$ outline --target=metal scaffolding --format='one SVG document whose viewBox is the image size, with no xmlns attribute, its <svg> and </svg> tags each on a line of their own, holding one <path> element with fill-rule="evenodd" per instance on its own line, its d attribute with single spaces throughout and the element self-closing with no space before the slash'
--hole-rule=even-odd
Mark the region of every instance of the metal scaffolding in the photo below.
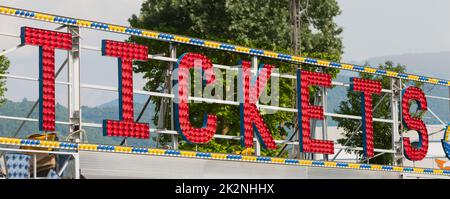
<svg viewBox="0 0 450 199">
<path fill-rule="evenodd" d="M 73 35 L 72 41 L 72 50 L 68 51 L 67 59 L 61 66 L 56 74 L 57 77 L 62 70 L 67 64 L 67 70 L 68 78 L 67 82 L 60 81 L 56 81 L 56 84 L 68 86 L 68 110 L 69 121 L 56 121 L 56 124 L 68 125 L 70 141 L 81 143 L 87 143 L 85 132 L 84 127 L 102 128 L 102 124 L 83 122 L 81 108 L 83 104 L 81 100 L 81 89 L 118 92 L 118 88 L 105 86 L 82 83 L 80 79 L 80 51 L 84 50 L 98 52 L 102 50 L 98 47 L 82 45 L 80 41 L 80 27 L 68 25 L 63 27 Z M 148 60 L 155 60 L 167 62 L 167 67 L 165 75 L 165 87 L 162 92 L 150 91 L 135 89 L 134 93 L 148 96 L 145 106 L 141 110 L 137 121 L 139 121 L 151 100 L 150 97 L 161 97 L 161 103 L 158 124 L 156 129 L 151 128 L 149 132 L 154 133 L 171 135 L 173 149 L 178 149 L 178 132 L 174 130 L 173 105 L 174 94 L 173 94 L 171 77 L 175 62 L 177 62 L 177 54 L 176 45 L 172 43 L 168 43 L 168 47 L 170 55 L 167 57 L 162 54 L 148 56 Z M 375 148 L 376 156 L 387 153 L 392 154 L 397 165 L 402 165 L 403 161 L 402 136 L 401 129 L 403 129 L 401 119 L 400 102 L 400 97 L 403 86 L 401 79 L 392 77 L 391 84 L 389 89 L 382 89 L 383 94 L 383 98 L 390 96 L 391 119 L 379 118 L 374 118 L 373 121 L 387 123 L 392 125 L 392 148 L 388 149 Z M 327 109 L 327 99 L 328 93 L 326 88 L 320 90 L 320 102 L 324 109 L 324 114 L 327 118 L 322 121 L 322 138 L 327 140 L 329 131 L 327 121 L 332 118 L 344 118 L 356 120 L 361 120 L 363 117 L 356 115 L 346 115 L 333 113 Z M 16 132 L 16 135 L 26 122 L 36 122 L 39 120 L 29 118 L 37 105 L 37 101 L 26 117 L 16 117 L 0 114 L 0 119 L 17 120 L 22 122 Z M 239 101 L 213 99 L 194 96 L 188 96 L 189 101 L 197 101 L 239 106 Z M 350 147 L 346 145 L 352 138 L 351 136 L 343 146 L 334 145 L 338 152 L 331 158 L 326 155 L 323 156 L 323 160 L 339 160 L 339 156 L 343 150 L 361 151 L 363 147 Z M 265 105 L 258 104 L 257 106 L 260 110 L 264 109 L 290 112 L 296 114 L 297 108 Z M 40 79 L 25 76 L 10 74 L 0 74 L 0 76 L 8 78 L 36 82 Z M 298 142 L 292 141 L 292 137 L 285 140 L 276 140 L 275 143 L 284 147 L 288 145 L 298 146 Z M 284 78 L 293 81 L 297 80 L 296 76 L 289 74 L 272 73 L 272 77 Z M 220 139 L 239 140 L 241 136 L 224 135 L 216 134 L 213 138 Z M 79 162 L 77 153 L 69 153 L 74 156 L 76 168 L 76 178 L 80 178 L 79 169 Z M 237 70 L 236 66 L 228 66 L 217 64 L 212 67 L 223 70 Z M 256 74 L 258 64 L 260 57 L 256 56 L 252 56 L 253 73 Z M 261 155 L 261 145 L 255 135 L 254 141 L 255 143 L 255 155 Z M 5 55 L 12 52 L 24 46 L 18 45 L 0 53 L 0 55 Z M 351 86 L 347 83 L 333 81 L 331 85 L 341 87 L 348 87 Z M 427 98 L 450 101 L 450 98 L 428 95 Z M 19 38 L 19 35 L 7 33 L 0 33 L 1 36 Z M 445 126 L 444 119 L 440 118 L 430 109 L 430 113 Z M 311 159 L 319 159 L 319 156 L 311 156 Z M 170 118 L 170 124 L 166 124 L 167 118 Z M 120 144 L 127 144 L 125 140 Z M 378 103 L 373 109 L 377 109 Z M 303 156 L 303 158 L 308 158 L 308 156 Z M 28 151 L 33 152 L 39 153 L 36 151 Z M 360 124 L 358 128 L 362 128 Z"/>
</svg>

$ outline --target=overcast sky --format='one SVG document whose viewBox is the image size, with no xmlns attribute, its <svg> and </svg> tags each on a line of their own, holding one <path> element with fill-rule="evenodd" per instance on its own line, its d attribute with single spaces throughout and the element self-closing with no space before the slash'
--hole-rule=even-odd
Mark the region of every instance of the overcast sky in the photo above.
<svg viewBox="0 0 450 199">
<path fill-rule="evenodd" d="M 398 54 L 450 51 L 450 1 L 446 0 L 342 0 L 338 0 L 343 14 L 337 18 L 336 22 L 344 28 L 343 36 L 344 50 L 344 61 L 349 61 L 354 60 L 358 61 L 373 57 Z"/>
<path fill-rule="evenodd" d="M 450 1 L 440 0 L 375 0 L 338 0 L 343 12 L 336 20 L 338 24 L 344 28 L 343 37 L 344 47 L 344 62 L 360 61 L 373 57 L 397 54 L 450 51 L 450 7 Z M 128 26 L 127 19 L 134 13 L 139 13 L 140 6 L 143 0 L 78 0 L 74 1 L 60 0 L 11 0 L 2 1 L 1 5 L 27 9 L 72 17 L 105 22 Z M 100 56 L 100 52 L 82 52 L 82 83 L 97 84 L 117 87 L 117 64 L 115 59 Z M 10 73 L 37 77 L 37 64 L 38 56 L 36 47 L 26 47 L 8 55 L 12 62 Z M 0 32 L 19 34 L 20 26 L 25 25 L 50 29 L 58 26 L 49 24 L 0 15 Z M 17 80 L 8 80 L 8 98 L 16 101 L 26 97 L 30 99 L 37 99 L 37 86 L 31 83 L 24 85 L 17 84 Z M 88 30 L 83 30 L 81 35 L 85 35 L 82 44 L 100 47 L 100 39 L 111 39 L 122 40 L 127 38 L 126 36 Z M 97 94 L 99 92 L 83 91 L 88 99 L 84 100 L 85 105 L 94 106 L 105 102 L 118 94 L 110 93 Z M 0 37 L 0 49 L 7 49 L 19 44 L 19 39 Z M 135 79 L 135 88 L 142 88 L 143 80 L 138 75 Z M 61 63 L 65 55 L 61 51 L 56 63 Z M 59 80 L 63 81 L 66 74 L 62 74 Z M 60 101 L 64 101 L 64 95 L 59 97 Z M 56 88 L 64 91 L 64 87 L 60 86 Z M 105 99 L 105 94 L 110 96 Z"/>
</svg>

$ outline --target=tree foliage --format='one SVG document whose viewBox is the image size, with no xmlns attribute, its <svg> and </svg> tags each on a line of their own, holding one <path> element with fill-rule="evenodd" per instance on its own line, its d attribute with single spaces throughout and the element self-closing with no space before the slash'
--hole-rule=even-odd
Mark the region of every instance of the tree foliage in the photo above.
<svg viewBox="0 0 450 199">
<path fill-rule="evenodd" d="M 0 76 L 0 105 L 4 103 L 6 99 L 5 98 L 5 92 L 7 91 L 6 84 L 6 77 Z M 6 74 L 10 64 L 9 60 L 4 56 L 0 56 L 0 74 Z"/>
<path fill-rule="evenodd" d="M 146 29 L 199 38 L 285 53 L 291 53 L 290 38 L 291 27 L 289 21 L 289 0 L 263 0 L 259 1 L 245 0 L 147 0 L 143 4 L 139 15 L 133 15 L 129 20 L 131 26 Z M 312 57 L 338 61 L 342 53 L 342 44 L 340 36 L 342 30 L 332 19 L 341 13 L 336 0 L 323 0 L 321 1 L 310 1 L 307 14 L 302 17 L 302 52 Z M 237 106 L 190 103 L 191 121 L 195 125 L 200 126 L 203 118 L 203 112 L 212 113 L 218 116 L 218 134 L 239 135 L 239 110 Z M 151 91 L 162 91 L 164 87 L 164 74 L 168 66 L 166 62 L 150 61 L 146 63 L 136 63 L 135 72 L 142 72 L 148 81 L 144 89 Z M 236 65 L 240 59 L 251 60 L 250 56 L 246 55 L 184 45 L 177 45 L 178 56 L 185 52 L 199 52 L 206 55 L 215 63 L 226 65 Z M 287 112 L 279 112 L 269 116 L 263 116 L 270 130 L 276 139 L 280 139 L 287 134 L 284 125 L 290 126 L 295 115 Z M 205 146 L 182 145 L 182 148 L 196 147 L 206 151 L 212 149 L 222 153 L 237 150 L 239 142 L 234 140 L 216 140 Z M 292 81 L 280 80 L 280 105 L 284 107 L 293 107 L 294 85 Z M 150 53 L 168 55 L 168 47 L 167 43 L 136 37 L 130 37 L 130 41 L 149 46 Z M 294 74 L 296 67 L 288 63 L 265 59 L 261 59 L 261 63 L 274 64 L 281 72 Z M 155 121 L 158 117 L 160 98 L 154 97 L 152 101 L 156 104 Z M 335 70 L 327 71 L 336 74 Z M 312 69 L 307 66 L 302 66 L 307 69 Z M 303 5 L 307 1 L 302 1 Z"/>
</svg>

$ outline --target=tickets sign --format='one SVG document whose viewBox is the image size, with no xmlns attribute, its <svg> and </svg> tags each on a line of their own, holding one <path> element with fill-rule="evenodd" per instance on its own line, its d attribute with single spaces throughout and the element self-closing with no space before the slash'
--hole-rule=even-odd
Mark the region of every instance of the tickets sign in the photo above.
<svg viewBox="0 0 450 199">
<path fill-rule="evenodd" d="M 133 110 L 133 82 L 132 61 L 148 61 L 148 47 L 136 44 L 117 41 L 102 40 L 102 56 L 116 57 L 118 61 L 119 113 L 119 120 L 110 120 L 106 117 L 103 123 L 103 131 L 105 136 L 112 136 L 148 139 L 150 134 L 150 125 L 146 123 L 138 123 L 134 121 Z M 217 130 L 217 122 L 218 116 L 205 114 L 202 127 L 197 128 L 192 125 L 189 118 L 189 70 L 195 68 L 202 70 L 204 74 L 204 85 L 213 84 L 216 80 L 212 62 L 207 56 L 196 53 L 186 53 L 179 57 L 174 69 L 175 77 L 173 81 L 174 87 L 174 123 L 177 131 L 188 143 L 203 144 L 210 142 Z M 54 76 L 55 64 L 55 49 L 72 50 L 72 34 L 40 29 L 24 27 L 21 30 L 21 39 L 22 45 L 30 45 L 39 47 L 39 127 L 41 131 L 55 131 L 55 80 Z M 258 99 L 267 85 L 275 66 L 262 63 L 254 76 L 251 72 L 251 62 L 243 60 L 238 63 L 239 67 L 238 80 L 238 92 L 241 96 L 239 101 L 241 142 L 244 147 L 252 147 L 255 134 L 264 148 L 271 149 L 276 149 L 275 141 L 260 112 L 257 107 Z M 310 120 L 324 120 L 324 108 L 309 103 L 309 90 L 311 86 L 317 86 L 325 88 L 331 87 L 332 78 L 330 74 L 302 70 L 298 69 L 297 74 L 297 119 L 300 132 L 299 147 L 301 152 L 324 154 L 334 154 L 334 143 L 329 140 L 320 140 L 312 138 Z M 422 160 L 427 154 L 429 142 L 427 129 L 424 122 L 419 118 L 412 116 L 409 111 L 411 103 L 415 101 L 418 105 L 420 111 L 427 111 L 427 100 L 424 93 L 420 88 L 411 86 L 403 90 L 401 100 L 402 120 L 408 129 L 416 131 L 419 136 L 419 143 L 413 147 L 409 138 L 403 138 L 404 155 L 408 159 L 414 161 Z M 382 88 L 380 82 L 358 78 L 351 78 L 351 90 L 360 93 L 362 105 L 363 153 L 366 159 L 374 156 L 373 118 L 372 101 L 373 96 L 381 93 Z"/>
</svg>

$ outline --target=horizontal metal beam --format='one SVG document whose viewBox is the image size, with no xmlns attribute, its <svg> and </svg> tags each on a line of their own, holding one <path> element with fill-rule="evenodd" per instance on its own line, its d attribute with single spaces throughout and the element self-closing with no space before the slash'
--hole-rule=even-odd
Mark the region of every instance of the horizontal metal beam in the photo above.
<svg viewBox="0 0 450 199">
<path fill-rule="evenodd" d="M 171 135 L 178 135 L 178 133 L 177 131 L 161 129 L 154 129 L 150 128 L 150 133 L 164 134 Z M 239 140 L 242 138 L 239 136 L 223 135 L 219 134 L 215 134 L 214 137 L 215 138 L 222 139 L 235 140 Z M 91 123 L 83 122 L 82 125 L 86 127 L 101 128 L 102 128 L 102 124 L 95 123 Z M 298 143 L 282 140 L 275 140 L 275 143 L 280 144 L 289 144 L 298 145 Z M 253 139 L 256 141 L 256 138 Z"/>
<path fill-rule="evenodd" d="M 437 96 L 427 95 L 425 95 L 425 97 L 435 99 L 443 100 L 450 101 L 450 98 Z"/>
<path fill-rule="evenodd" d="M 149 55 L 148 58 L 150 59 L 162 61 L 172 62 L 176 62 L 179 60 L 175 58 L 166 57 L 158 55 Z M 294 75 L 276 73 L 272 73 L 271 76 L 276 77 L 290 79 L 296 80 L 298 78 Z M 229 66 L 217 64 L 213 64 L 213 67 L 226 70 L 231 70 L 236 71 L 238 70 L 237 66 Z M 101 49 L 97 47 L 89 46 L 85 45 L 81 45 L 82 50 L 83 49 L 95 51 L 101 51 Z M 341 82 L 333 81 L 332 80 L 332 85 L 337 86 L 351 87 L 350 86 L 350 84 Z M 426 96 L 432 98 L 450 100 L 450 98 L 446 98 L 433 96 Z M 382 89 L 382 92 L 391 94 L 393 93 L 391 90 L 387 89 Z M 13 78 L 15 77 L 11 75 L 0 75 L 3 76 L 7 76 Z M 68 84 L 70 83 L 64 82 L 58 82 L 61 84 Z M 35 78 L 34 78 L 31 80 L 39 80 Z M 254 73 L 253 69 L 252 72 Z"/>
<path fill-rule="evenodd" d="M 337 149 L 351 150 L 354 151 L 362 151 L 365 150 L 361 147 L 356 147 L 340 146 L 336 146 L 336 144 L 334 148 Z M 374 150 L 375 152 L 390 153 L 396 153 L 395 150 L 383 149 L 379 149 L 375 148 Z"/>
<path fill-rule="evenodd" d="M 39 122 L 39 120 L 37 119 L 21 117 L 7 116 L 0 115 L 0 119 L 17 120 L 22 121 Z M 56 121 L 55 122 L 56 124 L 71 125 L 71 123 L 70 122 Z"/>
<path fill-rule="evenodd" d="M 360 120 L 363 118 L 360 116 L 348 115 L 344 114 L 328 113 L 324 113 L 324 115 L 329 117 L 344 118 L 351 119 Z M 385 119 L 377 118 L 373 118 L 374 123 L 375 122 L 392 123 L 393 123 L 393 120 L 391 119 Z"/>
<path fill-rule="evenodd" d="M 16 34 L 1 32 L 0 31 L 0 35 L 3 36 L 12 37 L 16 38 L 20 38 L 20 35 Z"/>
<path fill-rule="evenodd" d="M 200 101 L 209 103 L 213 103 L 233 105 L 239 105 L 239 102 L 233 101 L 222 100 L 205 98 L 189 96 L 188 99 L 194 101 Z M 132 91 L 137 94 L 149 95 L 152 96 L 170 98 L 174 98 L 173 94 L 154 92 L 139 90 L 136 89 Z M 90 84 L 81 84 L 82 89 L 83 88 L 101 90 L 107 91 L 118 92 L 118 89 L 115 87 L 106 86 L 102 86 Z M 258 108 L 263 109 L 284 111 L 296 113 L 298 109 L 289 108 L 285 107 L 281 107 L 262 105 L 258 105 Z M 332 117 L 344 118 L 360 120 L 363 118 L 360 116 L 346 115 L 342 114 L 328 113 L 324 113 L 325 116 Z M 373 121 L 378 122 L 393 123 L 393 121 L 388 119 L 374 118 Z"/>
<path fill-rule="evenodd" d="M 161 129 L 150 129 L 150 133 L 164 134 L 173 135 L 178 135 L 177 131 Z M 215 134 L 214 137 L 216 139 L 238 140 L 242 139 L 241 138 L 240 136 L 224 135 L 219 134 Z M 335 143 L 335 149 L 342 149 L 356 151 L 361 151 L 364 149 L 361 147 L 347 147 L 339 146 L 339 143 Z M 275 144 L 279 144 L 298 145 L 298 142 L 293 141 L 279 140 L 274 140 Z M 102 128 L 102 124 L 94 123 L 82 123 L 83 126 L 88 127 L 98 128 Z M 377 149 L 376 147 L 375 152 L 394 153 L 396 152 L 393 150 L 381 149 Z M 254 141 L 256 141 L 256 138 L 254 138 Z"/>
<path fill-rule="evenodd" d="M 24 80 L 37 82 L 38 80 L 39 82 L 39 78 L 35 78 L 31 77 L 18 75 L 4 74 L 0 74 L 0 77 L 4 77 L 14 79 Z M 55 84 L 66 85 L 71 85 L 71 83 L 62 81 L 55 81 Z"/>
<path fill-rule="evenodd" d="M 12 52 L 24 46 L 22 45 L 18 45 L 14 47 L 9 49 L 4 50 L 0 52 L 0 56 L 2 56 Z"/>
<path fill-rule="evenodd" d="M 179 60 L 175 58 L 166 57 L 158 55 L 149 55 L 148 58 L 151 59 L 161 61 L 173 62 L 177 62 Z M 217 64 L 213 64 L 213 67 L 216 68 L 226 70 L 238 71 L 238 67 L 240 66 L 229 66 Z M 298 78 L 294 75 L 286 74 L 275 73 L 271 73 L 271 76 L 276 77 L 295 80 Z M 101 51 L 101 49 L 96 47 L 82 45 L 81 48 L 84 49 L 96 51 Z M 332 85 L 337 86 L 351 87 L 350 86 L 350 84 L 334 81 L 332 81 Z M 389 93 L 393 93 L 391 90 L 387 89 L 382 89 L 382 92 Z M 251 71 L 254 73 L 254 70 Z"/>
<path fill-rule="evenodd" d="M 352 84 L 340 82 L 334 81 L 332 81 L 332 85 L 337 86 L 351 87 L 349 86 Z M 382 89 L 382 91 L 383 93 L 387 93 L 392 94 L 393 92 L 392 90 L 386 89 Z"/>
</svg>

